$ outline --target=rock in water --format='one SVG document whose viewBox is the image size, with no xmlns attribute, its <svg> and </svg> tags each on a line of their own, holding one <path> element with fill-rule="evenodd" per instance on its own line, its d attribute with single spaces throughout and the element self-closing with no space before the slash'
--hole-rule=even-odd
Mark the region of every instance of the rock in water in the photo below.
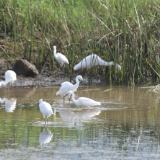
<svg viewBox="0 0 160 160">
<path fill-rule="evenodd" d="M 39 73 L 35 66 L 36 65 L 34 65 L 30 63 L 26 60 L 22 59 L 16 61 L 14 66 L 13 69 L 18 75 L 23 75 L 29 77 L 36 77 Z"/>
</svg>

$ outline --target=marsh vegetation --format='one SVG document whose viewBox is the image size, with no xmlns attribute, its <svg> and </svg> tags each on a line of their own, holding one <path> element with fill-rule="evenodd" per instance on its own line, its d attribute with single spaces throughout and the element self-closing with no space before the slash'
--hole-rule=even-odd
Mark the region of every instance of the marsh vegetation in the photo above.
<svg viewBox="0 0 160 160">
<path fill-rule="evenodd" d="M 46 62 L 48 66 L 49 70 L 53 70 L 55 75 L 57 74 L 56 70 L 57 66 L 53 57 L 52 49 L 53 45 L 57 45 L 57 51 L 63 53 L 69 59 L 70 65 L 65 67 L 64 72 L 68 75 L 74 76 L 78 73 L 73 71 L 73 66 L 88 55 L 93 53 L 98 55 L 106 61 L 113 61 L 122 65 L 122 73 L 118 72 L 115 67 L 96 67 L 92 70 L 86 70 L 86 69 L 78 71 L 81 74 L 92 75 L 96 77 L 98 76 L 106 82 L 116 84 L 145 83 L 149 81 L 155 82 L 159 79 L 160 65 L 156 58 L 158 52 L 160 52 L 159 45 L 159 38 L 160 32 L 159 28 L 160 24 L 160 2 L 157 0 L 149 1 L 151 0 L 135 0 L 131 1 L 125 0 L 86 0 L 79 0 L 75 1 L 71 0 L 57 0 L 59 1 L 43 0 L 40 1 L 36 0 L 0 0 L 0 57 L 4 58 L 9 62 L 19 58 L 24 58 L 35 64 L 40 71 Z"/>
</svg>

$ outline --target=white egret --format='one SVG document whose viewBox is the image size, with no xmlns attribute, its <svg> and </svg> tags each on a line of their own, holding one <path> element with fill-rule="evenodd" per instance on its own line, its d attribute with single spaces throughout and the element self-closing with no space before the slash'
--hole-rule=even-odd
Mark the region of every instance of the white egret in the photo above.
<svg viewBox="0 0 160 160">
<path fill-rule="evenodd" d="M 62 83 L 60 88 L 58 92 L 57 91 L 56 95 L 60 95 L 64 97 L 67 93 L 68 91 L 72 91 L 75 92 L 79 86 L 80 81 L 83 81 L 83 79 L 81 75 L 77 75 L 79 76 L 76 76 L 76 84 L 73 85 L 72 83 L 68 82 L 67 81 Z"/>
<path fill-rule="evenodd" d="M 52 108 L 50 104 L 46 102 L 41 99 L 39 101 L 39 107 L 45 121 L 45 125 L 46 123 L 45 115 L 47 118 L 47 124 L 48 122 L 48 117 L 52 115 L 53 113 L 53 112 Z"/>
<path fill-rule="evenodd" d="M 54 54 L 54 56 L 57 62 L 63 66 L 63 64 L 66 64 L 64 63 L 69 64 L 69 62 L 67 58 L 66 59 L 66 55 L 65 57 L 64 55 L 60 53 L 56 53 L 56 46 L 53 46 Z"/>
<path fill-rule="evenodd" d="M 76 100 L 75 101 L 75 97 L 74 99 L 75 95 L 74 92 L 70 91 L 64 96 L 64 97 L 68 95 L 71 95 L 72 97 L 72 101 L 73 101 L 75 105 L 80 106 L 84 106 L 89 108 L 97 105 L 101 105 L 101 103 L 93 100 L 93 99 L 88 98 L 84 97 L 81 97 Z"/>
<path fill-rule="evenodd" d="M 5 73 L 5 81 L 0 81 L 0 87 L 4 85 L 8 85 L 9 83 L 10 86 L 10 90 L 12 86 L 12 84 L 16 79 L 17 81 L 16 74 L 15 72 L 11 70 L 7 70 Z"/>
<path fill-rule="evenodd" d="M 74 70 L 77 70 L 83 68 L 92 68 L 90 67 L 101 65 L 106 66 L 110 66 L 115 64 L 113 61 L 109 62 L 107 62 L 101 59 L 98 55 L 94 54 L 90 55 L 89 55 L 86 57 L 84 59 L 74 66 Z M 116 67 L 120 70 L 121 70 L 121 66 L 118 64 L 116 64 Z"/>
<path fill-rule="evenodd" d="M 8 112 L 13 112 L 15 110 L 16 106 L 17 99 L 13 98 L 9 99 L 7 98 L 3 98 L 1 99 L 0 97 L 0 102 L 3 103 L 5 102 L 5 111 Z"/>
<path fill-rule="evenodd" d="M 40 134 L 39 139 L 39 141 L 40 145 L 48 143 L 52 140 L 53 134 L 49 131 L 48 127 L 46 131 L 45 128 L 45 126 L 43 130 Z"/>
</svg>

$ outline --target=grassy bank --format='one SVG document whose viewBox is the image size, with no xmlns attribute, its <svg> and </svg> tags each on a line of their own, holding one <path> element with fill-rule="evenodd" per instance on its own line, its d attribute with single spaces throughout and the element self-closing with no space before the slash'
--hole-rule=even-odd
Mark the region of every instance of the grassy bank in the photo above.
<svg viewBox="0 0 160 160">
<path fill-rule="evenodd" d="M 160 52 L 159 46 L 160 28 L 160 2 L 157 0 L 130 0 L 76 0 L 60 0 L 56 1 L 46 0 L 0 0 L 0 46 L 0 56 L 6 58 L 6 60 L 14 60 L 21 57 L 26 59 L 35 64 L 40 71 L 46 62 L 48 62 L 49 68 L 55 70 L 57 67 L 52 52 L 53 45 L 56 45 L 58 51 L 66 55 L 69 60 L 70 65 L 66 67 L 65 72 L 68 75 L 84 74 L 102 77 L 107 82 L 115 84 L 126 84 L 147 82 L 148 79 L 154 81 L 156 81 L 159 77 L 160 67 L 155 58 L 157 53 Z M 86 56 L 93 53 L 98 54 L 103 59 L 107 61 L 113 61 L 122 65 L 122 73 L 118 72 L 114 67 L 96 67 L 91 70 L 81 70 L 75 73 L 73 70 L 73 66 Z"/>
</svg>

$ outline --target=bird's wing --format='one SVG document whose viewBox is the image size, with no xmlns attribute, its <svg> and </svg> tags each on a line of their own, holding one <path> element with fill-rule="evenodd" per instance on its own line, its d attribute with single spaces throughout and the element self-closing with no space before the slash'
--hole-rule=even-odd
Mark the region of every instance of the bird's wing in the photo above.
<svg viewBox="0 0 160 160">
<path fill-rule="evenodd" d="M 81 103 L 81 105 L 88 106 L 100 105 L 100 103 L 96 101 L 95 101 L 92 99 L 84 97 L 80 97 L 78 100 L 79 103 Z"/>
<path fill-rule="evenodd" d="M 57 91 L 57 96 L 58 94 L 62 95 L 67 93 L 70 89 L 71 88 L 73 87 L 73 84 L 69 82 L 63 82 L 61 85 L 61 86 L 58 92 Z"/>
<path fill-rule="evenodd" d="M 62 83 L 61 82 L 61 86 L 69 86 L 74 84 L 69 83 L 71 82 L 66 81 Z"/>
<path fill-rule="evenodd" d="M 57 53 L 58 56 L 61 62 L 69 64 L 69 62 L 65 55 L 61 54 L 62 53 Z"/>
<path fill-rule="evenodd" d="M 6 70 L 5 77 L 5 82 L 8 83 L 8 82 L 16 80 L 16 75 L 14 71 L 8 70 L 7 72 Z"/>
<path fill-rule="evenodd" d="M 41 102 L 39 106 L 42 113 L 45 113 L 48 112 L 46 113 L 51 112 L 53 115 L 53 112 L 50 104 L 44 101 L 45 102 Z"/>
<path fill-rule="evenodd" d="M 89 55 L 83 59 L 76 65 L 74 66 L 74 70 L 77 70 L 81 68 L 90 68 L 97 65 L 98 63 L 98 57 L 100 57 L 95 54 L 90 54 L 92 55 Z"/>
</svg>

